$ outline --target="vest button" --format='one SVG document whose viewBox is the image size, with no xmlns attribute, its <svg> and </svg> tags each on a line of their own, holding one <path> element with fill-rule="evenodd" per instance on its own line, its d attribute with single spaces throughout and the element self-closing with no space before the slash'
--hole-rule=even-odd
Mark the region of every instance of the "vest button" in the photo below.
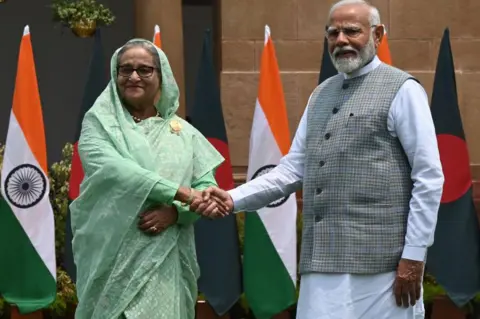
<svg viewBox="0 0 480 319">
<path fill-rule="evenodd" d="M 316 194 L 318 195 L 322 193 L 323 190 L 321 188 L 317 188 L 316 190 Z"/>
<path fill-rule="evenodd" d="M 317 215 L 315 217 L 315 222 L 320 222 L 322 219 L 322 217 Z"/>
<path fill-rule="evenodd" d="M 331 134 L 330 133 L 326 133 L 324 137 L 325 137 L 326 141 L 327 140 L 330 138 Z"/>
<path fill-rule="evenodd" d="M 325 165 L 325 161 L 320 161 L 319 165 L 320 163 L 320 167 L 323 167 Z"/>
<path fill-rule="evenodd" d="M 332 113 L 334 114 L 338 113 L 339 109 L 335 107 L 334 109 L 333 107 Z"/>
</svg>

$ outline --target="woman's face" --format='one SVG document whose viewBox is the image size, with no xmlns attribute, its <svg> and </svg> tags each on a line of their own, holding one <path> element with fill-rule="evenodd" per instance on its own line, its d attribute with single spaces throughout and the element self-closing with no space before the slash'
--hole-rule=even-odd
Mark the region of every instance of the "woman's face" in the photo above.
<svg viewBox="0 0 480 319">
<path fill-rule="evenodd" d="M 160 81 L 157 68 L 154 63 L 154 59 L 149 51 L 142 47 L 133 47 L 126 50 L 121 57 L 118 65 L 117 84 L 121 96 L 126 102 L 134 107 L 147 107 L 155 104 L 157 96 L 160 90 Z"/>
</svg>

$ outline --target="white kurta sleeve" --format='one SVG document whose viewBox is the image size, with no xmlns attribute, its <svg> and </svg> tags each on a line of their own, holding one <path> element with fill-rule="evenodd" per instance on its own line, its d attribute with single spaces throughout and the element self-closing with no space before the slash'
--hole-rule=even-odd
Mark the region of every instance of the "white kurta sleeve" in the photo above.
<svg viewBox="0 0 480 319">
<path fill-rule="evenodd" d="M 277 166 L 269 172 L 254 179 L 234 189 L 229 191 L 234 203 L 234 212 L 245 211 L 255 211 L 266 206 L 272 202 L 288 195 L 300 189 L 302 185 L 304 171 L 305 151 L 307 123 L 308 104 L 303 114 L 298 127 L 291 147 L 288 153 L 282 158 Z"/>
<path fill-rule="evenodd" d="M 402 258 L 421 261 L 425 260 L 427 248 L 433 244 L 434 233 L 437 220 L 437 216 L 443 189 L 444 178 L 439 153 L 434 125 L 429 107 L 427 94 L 421 85 L 413 80 L 407 80 L 400 89 L 392 103 L 387 124 L 389 131 L 393 136 L 397 136 L 405 152 L 412 169 L 411 176 L 413 187 L 404 248 Z"/>
</svg>

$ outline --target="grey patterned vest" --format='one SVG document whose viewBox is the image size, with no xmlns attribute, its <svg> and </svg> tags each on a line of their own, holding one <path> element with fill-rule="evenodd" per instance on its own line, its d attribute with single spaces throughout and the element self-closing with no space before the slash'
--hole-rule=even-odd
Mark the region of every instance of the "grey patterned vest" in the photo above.
<svg viewBox="0 0 480 319">
<path fill-rule="evenodd" d="M 303 222 L 303 233 L 300 266 L 300 273 L 323 272 L 361 274 L 372 274 L 395 270 L 402 254 L 412 188 L 413 184 L 410 177 L 411 168 L 399 140 L 391 135 L 387 129 L 388 112 L 398 90 L 407 79 L 414 79 L 408 74 L 382 63 L 374 70 L 364 75 L 346 80 L 339 74 L 327 80 L 315 89 L 309 104 L 307 123 L 306 155 L 303 190 L 304 197 Z"/>
</svg>

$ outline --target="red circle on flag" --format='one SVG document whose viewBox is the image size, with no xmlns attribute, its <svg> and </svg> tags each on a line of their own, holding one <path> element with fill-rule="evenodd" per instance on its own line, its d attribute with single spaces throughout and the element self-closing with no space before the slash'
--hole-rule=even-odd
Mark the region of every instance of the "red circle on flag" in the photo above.
<svg viewBox="0 0 480 319">
<path fill-rule="evenodd" d="M 232 168 L 231 164 L 230 159 L 229 149 L 227 143 L 219 139 L 210 137 L 209 136 L 208 140 L 219 153 L 224 157 L 225 161 L 220 165 L 216 171 L 215 178 L 217 182 L 219 187 L 225 190 L 229 190 L 234 188 L 234 184 Z"/>
<path fill-rule="evenodd" d="M 467 192 L 471 186 L 472 182 L 470 169 L 469 156 L 467 146 L 463 139 L 449 134 L 440 134 L 437 137 L 442 167 L 445 180 L 442 193 L 441 203 L 448 203 L 457 200 Z"/>
</svg>

